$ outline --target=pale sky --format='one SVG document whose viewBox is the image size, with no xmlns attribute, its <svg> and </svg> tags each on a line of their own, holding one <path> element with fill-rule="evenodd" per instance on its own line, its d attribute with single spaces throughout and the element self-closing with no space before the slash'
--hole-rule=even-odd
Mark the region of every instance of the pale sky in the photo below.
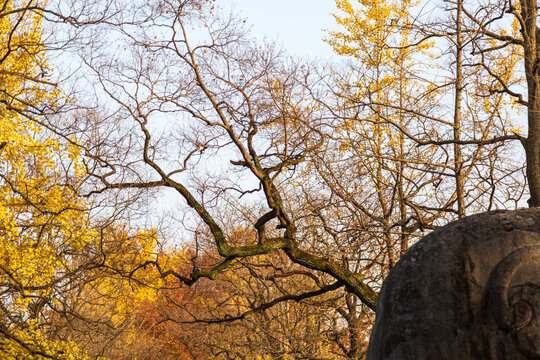
<svg viewBox="0 0 540 360">
<path fill-rule="evenodd" d="M 336 11 L 335 0 L 222 0 L 218 2 L 226 10 L 233 8 L 239 16 L 246 19 L 246 24 L 252 26 L 253 35 L 260 39 L 266 38 L 270 40 L 278 39 L 278 43 L 282 43 L 287 52 L 296 55 L 327 58 L 333 55 L 330 46 L 322 41 L 324 34 L 323 30 L 334 27 L 335 22 L 330 13 Z"/>
</svg>

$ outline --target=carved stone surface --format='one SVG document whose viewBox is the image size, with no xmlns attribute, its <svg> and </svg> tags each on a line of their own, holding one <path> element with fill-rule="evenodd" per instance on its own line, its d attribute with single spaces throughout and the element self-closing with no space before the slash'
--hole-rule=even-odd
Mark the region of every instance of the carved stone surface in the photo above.
<svg viewBox="0 0 540 360">
<path fill-rule="evenodd" d="M 540 359 L 540 209 L 524 209 L 515 211 L 498 211 L 474 215 L 452 223 L 428 235 L 412 247 L 394 267 L 384 283 L 378 299 L 376 319 L 367 354 L 366 360 L 421 360 L 425 359 L 450 360 L 521 360 Z"/>
</svg>

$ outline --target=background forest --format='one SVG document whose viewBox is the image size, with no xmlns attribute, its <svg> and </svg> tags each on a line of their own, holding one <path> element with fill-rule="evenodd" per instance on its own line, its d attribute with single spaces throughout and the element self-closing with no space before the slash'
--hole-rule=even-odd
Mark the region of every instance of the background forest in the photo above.
<svg viewBox="0 0 540 360">
<path fill-rule="evenodd" d="M 255 42 L 243 20 L 225 11 L 217 0 L 0 0 L 0 355 L 1 359 L 363 359 L 376 309 L 377 294 L 388 271 L 417 239 L 453 220 L 482 211 L 540 205 L 540 81 L 536 1 L 482 1 L 336 0 L 335 28 L 323 38 L 341 60 L 323 62 L 292 57 L 273 43 Z"/>
</svg>

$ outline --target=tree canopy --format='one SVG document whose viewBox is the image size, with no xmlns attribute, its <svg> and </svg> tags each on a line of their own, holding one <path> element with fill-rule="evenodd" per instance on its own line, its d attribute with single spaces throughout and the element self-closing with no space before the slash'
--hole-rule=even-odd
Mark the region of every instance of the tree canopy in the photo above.
<svg viewBox="0 0 540 360">
<path fill-rule="evenodd" d="M 336 0 L 336 26 L 323 40 L 344 60 L 328 63 L 290 57 L 274 43 L 254 43 L 242 20 L 226 12 L 216 1 L 200 0 L 103 1 L 99 0 L 40 1 L 0 0 L 0 354 L 7 359 L 163 358 L 278 359 L 363 359 L 382 281 L 407 249 L 428 232 L 458 218 L 482 211 L 540 205 L 540 132 L 536 33 L 537 4 L 533 0 L 472 5 L 458 0 L 431 2 L 360 0 Z M 520 123 L 526 112 L 528 121 L 526 133 Z"/>
</svg>

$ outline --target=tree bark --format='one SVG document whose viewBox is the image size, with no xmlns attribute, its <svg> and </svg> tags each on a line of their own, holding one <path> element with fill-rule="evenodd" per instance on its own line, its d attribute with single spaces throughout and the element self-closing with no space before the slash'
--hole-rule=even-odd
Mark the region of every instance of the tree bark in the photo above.
<svg viewBox="0 0 540 360">
<path fill-rule="evenodd" d="M 528 137 L 524 142 L 526 155 L 527 167 L 526 173 L 531 197 L 528 202 L 530 207 L 540 207 L 540 74 L 539 70 L 540 52 L 540 48 L 537 43 L 537 37 L 539 30 L 536 24 L 537 12 L 537 0 L 523 0 L 521 3 L 521 16 L 523 21 L 521 31 L 523 39 L 524 57 L 525 72 L 528 90 Z"/>
<path fill-rule="evenodd" d="M 455 97 L 454 110 L 454 123 L 453 136 L 455 141 L 453 146 L 454 154 L 454 168 L 456 192 L 457 208 L 458 217 L 463 218 L 466 214 L 465 210 L 464 189 L 463 163 L 460 140 L 461 142 L 461 104 L 463 85 L 463 73 L 462 69 L 463 55 L 463 44 L 461 23 L 462 19 L 462 0 L 457 0 L 456 23 L 456 37 L 455 41 L 456 53 Z"/>
</svg>

